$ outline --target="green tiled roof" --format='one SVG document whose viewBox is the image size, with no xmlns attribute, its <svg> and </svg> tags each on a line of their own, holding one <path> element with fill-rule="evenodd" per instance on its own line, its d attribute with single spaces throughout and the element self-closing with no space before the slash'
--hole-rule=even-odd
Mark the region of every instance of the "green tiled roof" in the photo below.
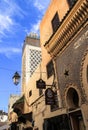
<svg viewBox="0 0 88 130">
<path fill-rule="evenodd" d="M 16 101 L 13 105 L 12 108 L 16 107 L 14 106 L 18 104 L 24 103 L 24 97 L 25 99 L 24 95 Z"/>
</svg>

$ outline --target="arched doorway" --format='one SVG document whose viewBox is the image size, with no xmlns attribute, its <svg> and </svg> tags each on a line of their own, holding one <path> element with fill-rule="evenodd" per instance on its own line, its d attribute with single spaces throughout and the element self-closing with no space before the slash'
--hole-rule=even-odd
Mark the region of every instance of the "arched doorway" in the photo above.
<svg viewBox="0 0 88 130">
<path fill-rule="evenodd" d="M 85 130 L 85 128 L 82 114 L 79 103 L 80 99 L 77 91 L 75 90 L 77 89 L 75 89 L 71 87 L 71 88 L 68 89 L 66 99 L 67 100 L 68 114 L 70 119 L 70 123 L 72 128 L 72 130 Z"/>
<path fill-rule="evenodd" d="M 79 97 L 77 91 L 73 88 L 69 88 L 68 92 L 67 93 L 67 100 L 66 98 L 67 102 L 67 103 L 69 110 L 71 110 L 75 109 L 79 107 Z"/>
</svg>

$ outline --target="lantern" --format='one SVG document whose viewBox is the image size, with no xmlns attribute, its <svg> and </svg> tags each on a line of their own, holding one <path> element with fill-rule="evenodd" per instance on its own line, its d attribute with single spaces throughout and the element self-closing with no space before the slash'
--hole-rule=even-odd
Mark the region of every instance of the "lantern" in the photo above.
<svg viewBox="0 0 88 130">
<path fill-rule="evenodd" d="M 20 74 L 19 76 L 18 72 L 15 72 L 14 76 L 12 77 L 13 81 L 14 84 L 17 85 L 18 85 L 18 84 L 20 80 Z"/>
</svg>

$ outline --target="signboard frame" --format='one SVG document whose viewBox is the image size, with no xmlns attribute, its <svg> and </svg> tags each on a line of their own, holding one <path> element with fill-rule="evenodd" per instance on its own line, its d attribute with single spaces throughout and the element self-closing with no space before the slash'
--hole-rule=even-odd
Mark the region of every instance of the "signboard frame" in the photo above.
<svg viewBox="0 0 88 130">
<path fill-rule="evenodd" d="M 40 89 L 46 89 L 46 82 L 40 78 L 40 79 L 36 81 L 36 87 Z"/>
<path fill-rule="evenodd" d="M 55 103 L 55 93 L 54 92 L 51 88 L 47 88 L 45 92 L 45 104 L 48 105 L 54 105 Z"/>
</svg>

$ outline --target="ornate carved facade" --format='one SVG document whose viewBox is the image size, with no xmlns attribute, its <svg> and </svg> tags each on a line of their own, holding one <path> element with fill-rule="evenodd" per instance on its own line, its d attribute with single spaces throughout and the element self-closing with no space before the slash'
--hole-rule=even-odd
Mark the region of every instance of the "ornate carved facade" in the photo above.
<svg viewBox="0 0 88 130">
<path fill-rule="evenodd" d="M 84 120 L 87 120 L 88 112 L 86 111 L 88 108 L 88 1 L 86 0 L 77 0 L 74 4 L 72 8 L 69 9 L 63 18 L 60 22 L 58 27 L 55 32 L 52 33 L 49 38 L 45 43 L 44 46 L 47 50 L 48 53 L 50 54 L 56 65 L 56 71 L 58 82 L 58 86 L 60 94 L 61 100 L 60 99 L 61 103 L 62 109 L 66 108 L 68 113 L 71 120 L 72 130 L 83 130 L 85 129 L 84 126 L 88 129 L 88 122 Z M 80 115 L 81 119 L 82 126 L 80 126 L 80 120 L 78 119 L 76 120 L 75 118 L 79 118 L 78 115 Z M 59 11 L 56 10 L 57 11 L 59 16 L 60 16 Z M 52 9 L 50 9 L 54 11 L 56 11 Z"/>
</svg>

